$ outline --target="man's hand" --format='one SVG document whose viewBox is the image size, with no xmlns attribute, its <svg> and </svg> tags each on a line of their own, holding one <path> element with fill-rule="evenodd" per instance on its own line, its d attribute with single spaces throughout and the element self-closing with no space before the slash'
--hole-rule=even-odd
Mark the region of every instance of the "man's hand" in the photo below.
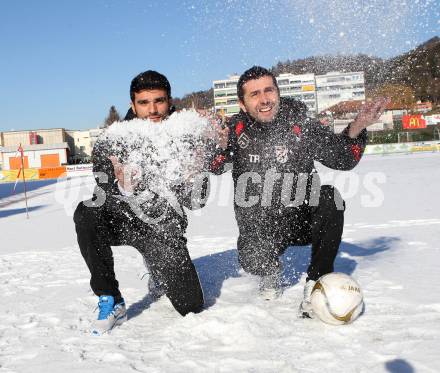
<svg viewBox="0 0 440 373">
<path fill-rule="evenodd" d="M 379 98 L 373 101 L 365 103 L 362 107 L 360 111 L 353 122 L 351 123 L 348 135 L 351 138 L 356 138 L 360 134 L 362 130 L 375 123 L 383 113 L 390 100 L 389 98 Z"/>
<path fill-rule="evenodd" d="M 114 156 L 109 157 L 113 165 L 115 177 L 117 178 L 119 186 L 125 191 L 132 194 L 134 190 L 138 184 L 140 180 L 141 174 L 141 170 L 139 166 L 130 164 L 126 165 L 119 162 L 118 158 Z"/>
<path fill-rule="evenodd" d="M 216 138 L 216 142 L 221 149 L 226 150 L 227 146 L 228 146 L 228 142 L 230 130 L 228 127 L 223 127 L 219 124 L 215 124 Z"/>
</svg>

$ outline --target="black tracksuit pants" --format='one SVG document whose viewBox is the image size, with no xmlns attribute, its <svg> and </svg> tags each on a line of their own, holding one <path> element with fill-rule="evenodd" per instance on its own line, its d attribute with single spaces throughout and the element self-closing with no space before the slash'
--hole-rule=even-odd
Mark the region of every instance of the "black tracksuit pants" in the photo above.
<svg viewBox="0 0 440 373">
<path fill-rule="evenodd" d="M 163 286 L 166 294 L 175 308 L 182 316 L 190 312 L 199 312 L 203 306 L 203 294 L 197 273 L 189 255 L 184 234 L 186 226 L 186 219 L 175 217 L 155 225 L 145 223 L 134 215 L 126 203 L 109 197 L 102 207 L 87 207 L 82 201 L 75 210 L 74 218 L 79 246 L 91 274 L 90 284 L 93 291 L 97 296 L 106 295 L 113 295 L 117 304 L 122 298 L 118 283 L 115 276 L 113 254 L 110 246 L 129 245 L 135 247 L 143 256 L 152 274 Z"/>
<path fill-rule="evenodd" d="M 285 208 L 283 214 L 275 216 L 270 213 L 261 215 L 257 218 L 249 216 L 246 222 L 245 211 L 241 217 L 237 215 L 240 231 L 238 242 L 239 261 L 244 270 L 255 275 L 265 275 L 275 273 L 280 267 L 279 256 L 283 254 L 288 246 L 300 246 L 312 244 L 311 261 L 307 271 L 307 280 L 317 280 L 320 276 L 334 271 L 334 263 L 339 247 L 343 231 L 345 203 L 337 190 L 330 186 L 324 185 L 321 189 L 318 206 L 303 206 L 296 208 Z"/>
</svg>

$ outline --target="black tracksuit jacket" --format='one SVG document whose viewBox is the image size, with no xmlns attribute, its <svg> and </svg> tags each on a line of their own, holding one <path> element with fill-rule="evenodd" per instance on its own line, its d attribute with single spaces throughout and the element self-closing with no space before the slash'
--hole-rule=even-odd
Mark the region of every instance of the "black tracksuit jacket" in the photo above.
<svg viewBox="0 0 440 373">
<path fill-rule="evenodd" d="M 230 132 L 227 149 L 217 153 L 210 166 L 210 171 L 216 174 L 220 174 L 228 170 L 227 164 L 232 164 L 232 170 L 235 188 L 241 175 L 250 172 L 258 174 L 253 183 L 249 182 L 245 191 L 246 199 L 250 196 L 258 196 L 258 203 L 251 207 L 240 207 L 235 200 L 235 208 L 238 214 L 243 214 L 249 208 L 256 212 L 263 209 L 276 216 L 285 212 L 290 208 L 281 204 L 281 187 L 283 178 L 289 173 L 294 177 L 292 199 L 294 194 L 297 179 L 300 174 L 308 175 L 310 182 L 316 171 L 313 161 L 317 161 L 330 168 L 337 170 L 351 170 L 359 163 L 366 145 L 367 134 L 365 129 L 356 139 L 351 139 L 348 135 L 348 127 L 340 134 L 336 134 L 316 120 L 306 116 L 307 107 L 302 102 L 289 98 L 281 97 L 279 112 L 272 123 L 257 123 L 242 111 L 238 114 L 233 116 L 229 122 Z M 270 204 L 267 196 L 262 196 L 263 187 L 267 170 L 271 169 L 282 175 L 275 183 Z"/>
</svg>

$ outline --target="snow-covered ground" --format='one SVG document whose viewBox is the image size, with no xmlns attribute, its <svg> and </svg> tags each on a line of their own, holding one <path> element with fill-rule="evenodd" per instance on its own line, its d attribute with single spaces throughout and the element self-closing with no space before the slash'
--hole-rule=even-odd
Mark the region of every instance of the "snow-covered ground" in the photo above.
<svg viewBox="0 0 440 373">
<path fill-rule="evenodd" d="M 88 288 L 89 274 L 78 248 L 71 214 L 76 203 L 90 194 L 93 183 L 92 178 L 80 178 L 47 185 L 30 191 L 30 220 L 25 219 L 22 195 L 0 198 L 0 289 L 3 315 L 0 320 L 0 372 L 7 372 L 352 372 L 440 372 L 440 296 L 437 287 L 440 283 L 440 201 L 438 195 L 440 180 L 440 154 L 418 154 L 384 157 L 366 156 L 353 173 L 327 174 L 328 178 L 343 186 L 347 204 L 344 238 L 336 264 L 336 270 L 353 275 L 363 287 L 366 306 L 365 313 L 351 325 L 334 327 L 317 321 L 296 318 L 310 248 L 290 248 L 284 256 L 286 290 L 279 300 L 268 302 L 257 298 L 257 280 L 242 273 L 237 266 L 235 244 L 237 233 L 230 192 L 230 174 L 215 179 L 212 201 L 203 211 L 190 214 L 188 234 L 190 251 L 200 275 L 207 303 L 205 312 L 180 317 L 165 297 L 152 304 L 147 294 L 147 279 L 140 255 L 132 247 L 117 247 L 114 251 L 117 276 L 128 306 L 129 320 L 109 335 L 94 337 L 86 332 L 93 318 L 97 299 Z"/>
</svg>

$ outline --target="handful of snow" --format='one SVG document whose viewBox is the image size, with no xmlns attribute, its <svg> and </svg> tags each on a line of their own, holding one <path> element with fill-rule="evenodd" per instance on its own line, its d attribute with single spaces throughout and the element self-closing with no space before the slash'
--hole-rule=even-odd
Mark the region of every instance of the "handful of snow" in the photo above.
<svg viewBox="0 0 440 373">
<path fill-rule="evenodd" d="M 191 182 L 191 176 L 204 171 L 205 164 L 214 147 L 213 129 L 208 119 L 191 110 L 186 110 L 179 112 L 173 113 L 169 118 L 158 123 L 147 120 L 137 119 L 112 124 L 100 137 L 98 141 L 103 141 L 109 149 L 110 153 L 118 158 L 120 162 L 133 168 L 139 170 L 140 184 L 166 198 L 174 185 L 184 185 Z"/>
</svg>

